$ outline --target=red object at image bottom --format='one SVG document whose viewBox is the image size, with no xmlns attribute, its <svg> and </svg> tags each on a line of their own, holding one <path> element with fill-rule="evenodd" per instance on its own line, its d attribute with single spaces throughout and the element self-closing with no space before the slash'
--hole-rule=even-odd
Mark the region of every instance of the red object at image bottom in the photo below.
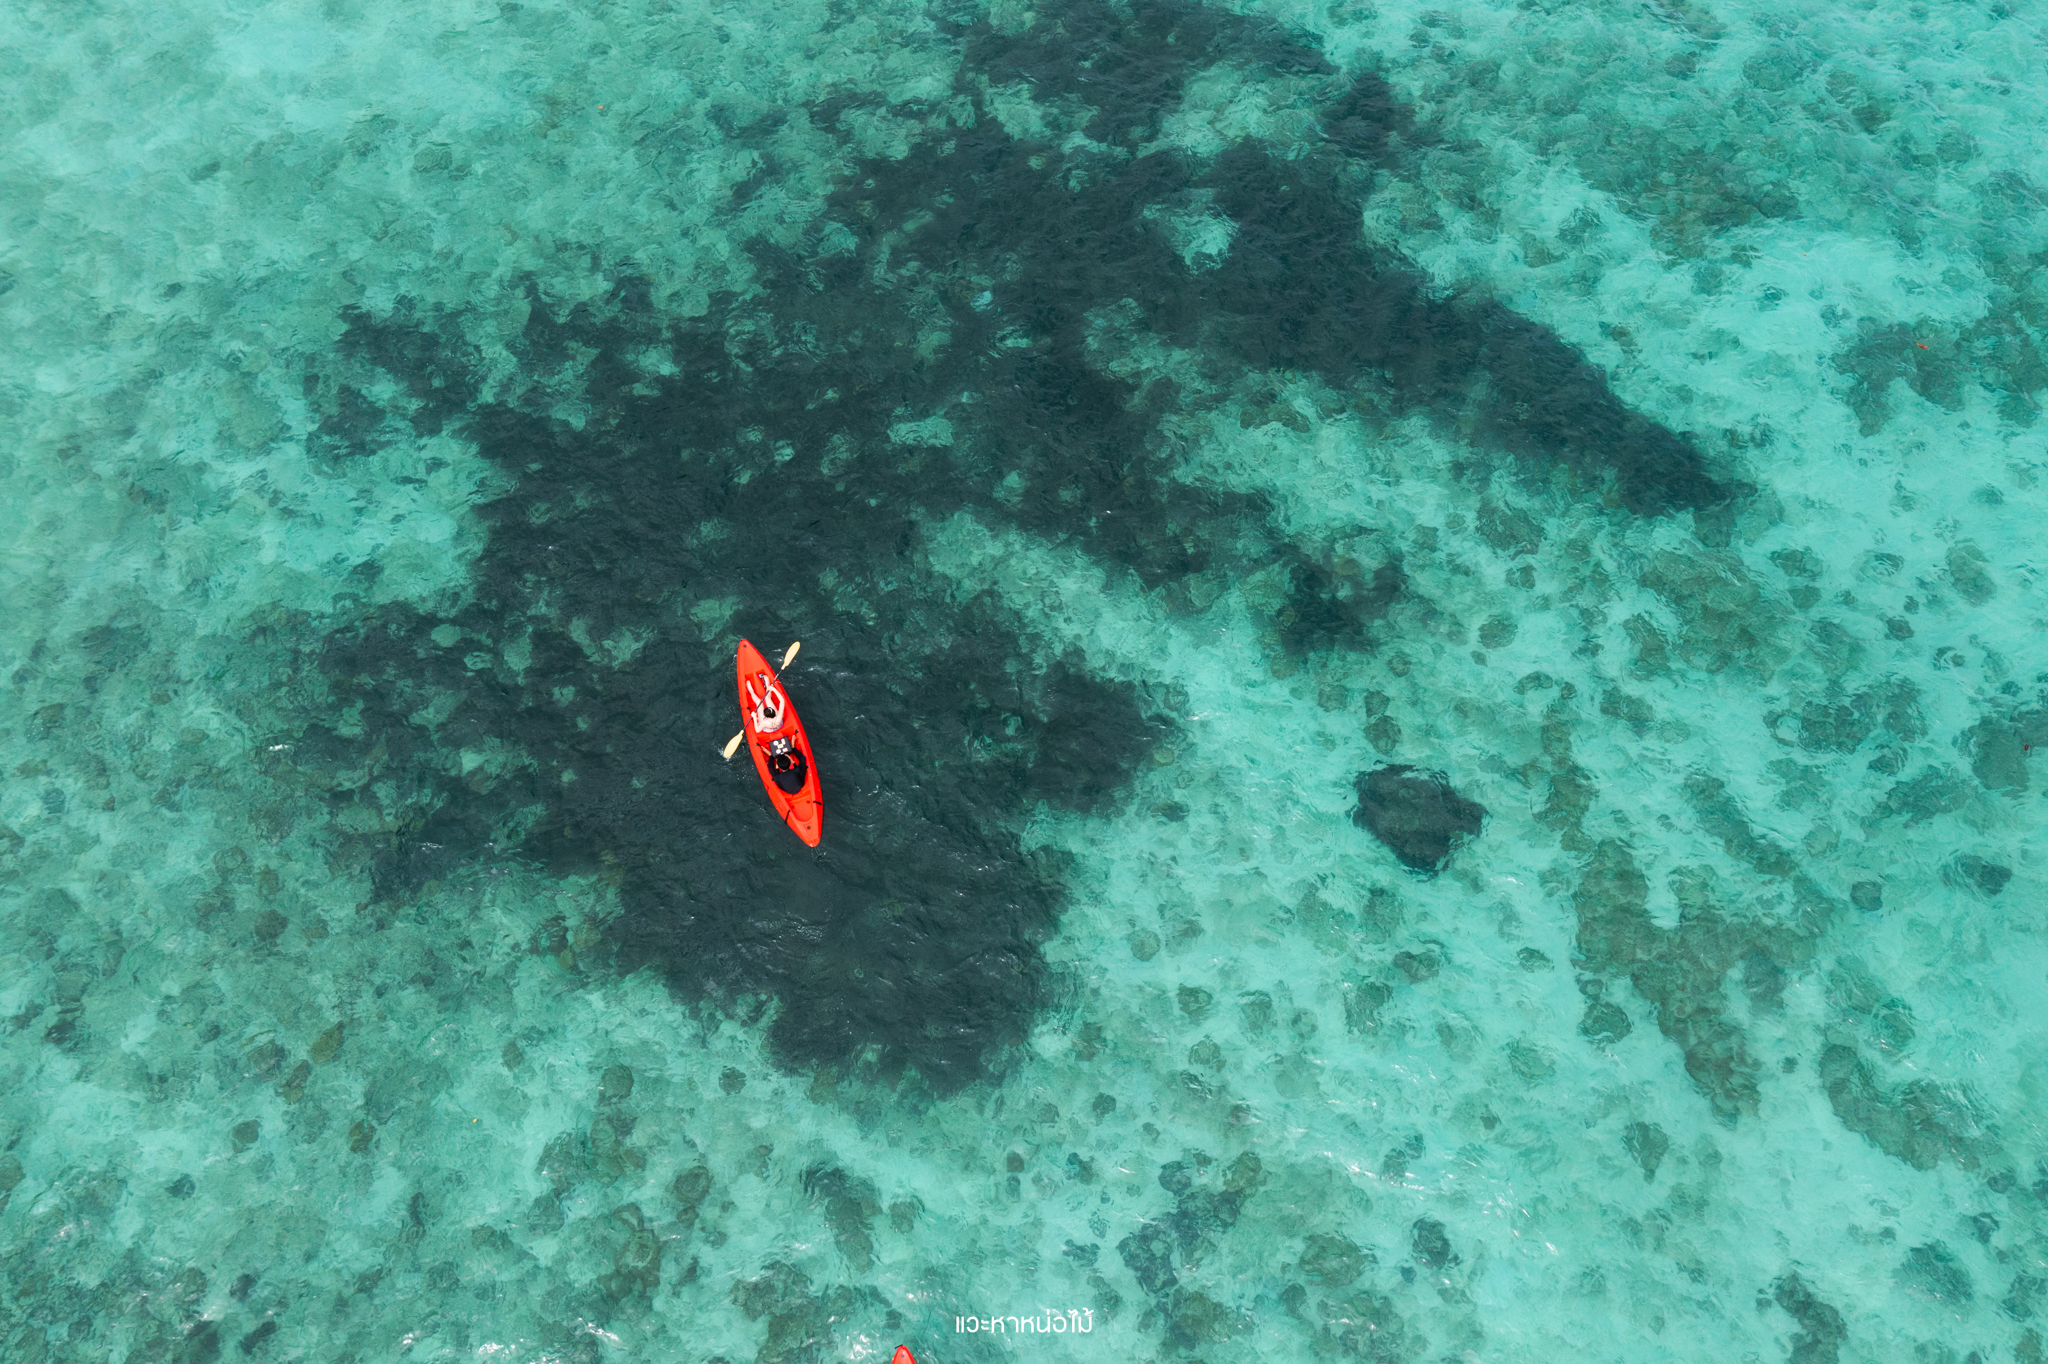
<svg viewBox="0 0 2048 1364">
<path fill-rule="evenodd" d="M 898 1345 L 890 1364 L 916 1364 L 915 1359 L 908 1347 Z"/>
</svg>

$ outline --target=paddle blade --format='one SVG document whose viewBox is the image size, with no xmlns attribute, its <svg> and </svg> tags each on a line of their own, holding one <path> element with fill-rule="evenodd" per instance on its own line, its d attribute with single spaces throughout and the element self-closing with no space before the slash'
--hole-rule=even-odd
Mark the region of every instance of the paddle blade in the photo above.
<svg viewBox="0 0 2048 1364">
<path fill-rule="evenodd" d="M 734 736 L 724 747 L 722 754 L 723 759 L 729 761 L 744 740 L 745 735 L 744 730 Z"/>
<path fill-rule="evenodd" d="M 801 641 L 794 641 L 787 649 L 779 666 L 786 669 L 797 656 L 801 646 Z"/>
</svg>

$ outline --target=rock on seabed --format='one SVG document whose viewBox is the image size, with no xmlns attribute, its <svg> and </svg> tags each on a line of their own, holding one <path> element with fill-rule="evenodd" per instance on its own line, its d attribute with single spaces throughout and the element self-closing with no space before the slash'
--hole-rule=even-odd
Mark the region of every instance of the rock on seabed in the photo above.
<svg viewBox="0 0 2048 1364">
<path fill-rule="evenodd" d="M 1431 877 L 1441 871 L 1458 847 L 1481 832 L 1488 812 L 1482 805 L 1456 794 L 1443 772 L 1424 772 L 1407 765 L 1387 765 L 1360 774 L 1357 779 L 1359 803 L 1352 820 L 1387 847 L 1406 868 Z"/>
</svg>

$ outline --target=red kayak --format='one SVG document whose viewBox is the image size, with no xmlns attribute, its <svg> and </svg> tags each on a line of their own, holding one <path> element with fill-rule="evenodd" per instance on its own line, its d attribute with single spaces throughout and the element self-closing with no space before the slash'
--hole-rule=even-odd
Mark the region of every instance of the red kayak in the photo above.
<svg viewBox="0 0 2048 1364">
<path fill-rule="evenodd" d="M 821 789 L 808 737 L 774 670 L 750 642 L 742 638 L 737 651 L 737 673 L 745 739 L 771 803 L 787 825 L 807 846 L 818 846 L 822 832 L 822 800 Z"/>
</svg>

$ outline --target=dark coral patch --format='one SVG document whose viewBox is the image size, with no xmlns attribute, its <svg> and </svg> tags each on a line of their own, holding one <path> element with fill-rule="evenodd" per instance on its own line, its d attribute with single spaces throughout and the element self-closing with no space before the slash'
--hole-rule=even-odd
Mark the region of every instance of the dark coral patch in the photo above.
<svg viewBox="0 0 2048 1364">
<path fill-rule="evenodd" d="M 1172 152 L 1156 152 L 1078 177 L 1037 173 L 1019 152 L 1047 161 L 1053 146 L 1008 142 L 991 118 L 948 138 L 936 165 L 921 153 L 876 169 L 872 203 L 908 191 L 915 206 L 940 205 L 906 245 L 919 257 L 950 270 L 962 244 L 981 249 L 1021 213 L 1030 227 L 1007 242 L 1022 270 L 1006 270 L 979 333 L 999 327 L 998 316 L 1053 320 L 1081 305 L 1130 300 L 1152 331 L 1199 352 L 1222 383 L 1244 370 L 1315 372 L 1340 388 L 1376 381 L 1400 408 L 1436 408 L 1473 399 L 1480 439 L 1539 468 L 1567 467 L 1589 485 L 1611 478 L 1622 505 L 1644 515 L 1716 506 L 1732 495 L 1688 439 L 1626 408 L 1583 355 L 1549 330 L 1487 299 L 1447 297 L 1399 253 L 1367 243 L 1359 230 L 1353 162 L 1384 163 L 1434 138 L 1381 80 L 1366 74 L 1323 112 L 1329 150 L 1295 158 L 1249 140 L 1233 145 L 1206 166 Z M 1179 102 L 1184 84 L 1225 48 L 1240 62 L 1250 52 L 1283 71 L 1324 72 L 1324 59 L 1261 21 L 1226 18 L 1194 4 L 1140 3 L 1123 15 L 1106 6 L 1074 5 L 1019 36 L 973 26 L 960 89 L 979 103 L 972 72 L 1078 98 L 1094 110 L 1089 135 L 1114 146 L 1143 142 Z M 1191 270 L 1151 224 L 1146 211 L 1192 192 L 1205 195 L 1236 227 L 1231 250 L 1212 269 Z M 929 192 L 935 182 L 972 188 L 950 202 Z M 857 227 L 869 237 L 901 210 Z"/>
<path fill-rule="evenodd" d="M 620 968 L 654 966 L 692 995 L 777 994 L 784 1002 L 773 1036 L 789 1064 L 837 1063 L 875 1042 L 885 1072 L 914 1068 L 941 1090 L 977 1075 L 993 1050 L 1019 1038 L 1046 985 L 1039 950 L 1061 902 L 1055 869 L 1019 849 L 1013 825 L 1024 799 L 1085 811 L 1111 800 L 1166 730 L 1156 698 L 1061 662 L 1034 662 L 1014 620 L 982 598 L 955 603 L 884 590 L 918 531 L 917 508 L 950 495 L 890 461 L 852 472 L 867 496 L 842 496 L 819 468 L 833 441 L 874 442 L 892 407 L 818 402 L 821 388 L 854 389 L 853 375 L 807 375 L 808 359 L 770 349 L 734 354 L 723 336 L 735 317 L 667 333 L 630 286 L 607 305 L 558 319 L 537 308 L 523 344 L 536 369 L 581 346 L 586 393 L 598 414 L 582 429 L 511 404 L 478 404 L 465 421 L 482 452 L 518 477 L 513 491 L 482 509 L 492 528 L 470 604 L 439 617 L 394 607 L 330 641 L 325 662 L 337 692 L 359 703 L 365 737 L 351 744 L 323 731 L 308 746 L 344 805 L 362 799 L 368 763 L 400 828 L 372 863 L 379 896 L 395 901 L 476 860 L 520 856 L 617 877 L 626 914 L 613 928 Z M 831 837 L 818 858 L 788 856 L 745 771 L 718 765 L 713 750 L 736 717 L 727 645 L 702 639 L 705 601 L 755 602 L 746 629 L 763 639 L 805 638 L 807 655 L 791 676 L 827 780 Z M 349 339 L 359 359 L 379 365 L 440 353 L 359 316 Z M 622 357 L 659 341 L 679 361 L 680 374 L 650 383 Z M 463 771 L 458 754 L 499 744 L 517 749 L 504 768 Z M 810 455 L 774 470 L 778 440 Z M 744 495 L 736 474 L 771 467 Z"/>
<path fill-rule="evenodd" d="M 1792 1338 L 1790 1364 L 1835 1364 L 1847 1334 L 1844 1319 L 1838 1309 L 1818 1298 L 1796 1273 L 1789 1273 L 1775 1285 L 1774 1298 L 1777 1305 L 1795 1320 L 1800 1329 Z"/>
<path fill-rule="evenodd" d="M 691 995 L 781 999 L 774 1037 L 789 1065 L 842 1064 L 875 1044 L 885 1074 L 914 1069 L 939 1089 L 968 1081 L 1026 1032 L 1048 981 L 1039 949 L 1062 907 L 1059 867 L 1023 851 L 1016 828 L 1032 801 L 1084 812 L 1109 808 L 1171 725 L 1177 702 L 1062 660 L 1000 601 L 911 590 L 930 531 L 958 512 L 1073 546 L 1191 609 L 1211 584 L 1278 566 L 1288 585 L 1277 636 L 1293 652 L 1368 648 L 1410 589 L 1392 556 L 1372 568 L 1294 537 L 1266 497 L 1185 480 L 1163 419 L 1271 369 L 1292 368 L 1340 389 L 1377 385 L 1393 406 L 1478 413 L 1481 442 L 1540 471 L 1561 467 L 1643 513 L 1703 505 L 1725 496 L 1685 439 L 1632 415 L 1564 342 L 1496 305 L 1442 298 L 1422 273 L 1359 233 L 1356 175 L 1429 138 L 1384 86 L 1360 79 L 1327 111 L 1328 146 L 1299 161 L 1249 141 L 1204 164 L 1174 152 L 1139 154 L 1197 74 L 1222 60 L 1323 77 L 1328 64 L 1277 26 L 1195 5 L 1070 5 L 1021 33 L 947 24 L 963 46 L 956 115 L 917 105 L 893 111 L 924 126 L 901 157 L 856 157 L 805 236 L 749 243 L 757 289 L 685 320 L 665 312 L 647 281 L 621 274 L 609 296 L 553 307 L 535 283 L 509 382 L 474 342 L 500 325 L 398 303 L 387 314 L 358 311 L 308 387 L 322 449 L 346 456 L 400 431 L 459 433 L 498 467 L 501 491 L 479 510 L 490 536 L 465 600 L 372 613 L 333 639 L 323 661 L 337 699 L 358 709 L 361 737 L 307 730 L 304 777 L 393 833 L 372 859 L 379 914 L 461 868 L 515 856 L 607 876 L 626 911 L 611 934 L 620 967 L 653 966 Z M 800 636 L 808 645 L 790 685 L 812 729 L 829 806 L 826 849 L 807 859 L 780 845 L 745 771 L 705 761 L 733 724 L 729 648 L 740 631 L 771 647 Z M 1367 802 L 1408 866 L 1433 872 L 1485 813 L 1447 790 L 1416 806 L 1399 778 Z M 1086 104 L 1092 145 L 1015 138 L 987 105 L 985 78 Z M 1187 385 L 1111 371 L 1098 344 L 1108 315 L 1197 353 Z M 1212 269 L 1192 270 L 1156 222 L 1193 194 L 1235 222 L 1235 246 Z M 953 437 L 907 440 L 904 424 L 943 416 Z M 807 111 L 829 133 L 852 105 L 843 99 Z M 753 138 L 764 120 L 731 114 L 733 136 Z"/>
<path fill-rule="evenodd" d="M 1459 846 L 1480 833 L 1488 813 L 1482 805 L 1456 794 L 1442 772 L 1421 772 L 1409 765 L 1389 765 L 1359 774 L 1356 784 L 1359 801 L 1352 820 L 1388 847 L 1406 868 L 1425 875 L 1436 875 Z"/>
</svg>

